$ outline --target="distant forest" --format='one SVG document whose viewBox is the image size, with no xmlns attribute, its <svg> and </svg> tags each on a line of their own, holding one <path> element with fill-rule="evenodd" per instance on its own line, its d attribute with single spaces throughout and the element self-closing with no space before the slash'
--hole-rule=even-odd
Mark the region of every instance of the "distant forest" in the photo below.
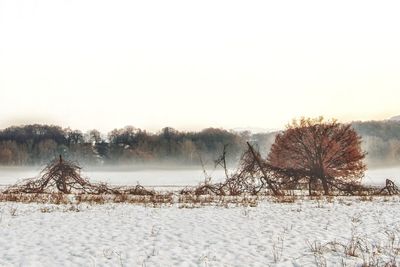
<svg viewBox="0 0 400 267">
<path fill-rule="evenodd" d="M 198 132 L 183 132 L 167 127 L 156 133 L 152 133 L 130 126 L 120 129 L 116 129 L 103 136 L 98 130 L 93 130 L 83 133 L 78 130 L 64 129 L 58 126 L 40 125 L 27 125 L 10 127 L 0 131 L 0 165 L 42 165 L 55 158 L 60 154 L 65 158 L 85 164 L 96 165 L 112 165 L 116 164 L 133 165 L 167 163 L 183 163 L 187 165 L 200 165 L 200 156 L 205 163 L 212 163 L 221 153 L 223 148 L 227 143 L 227 159 L 233 163 L 237 162 L 245 148 L 246 141 L 250 141 L 257 146 L 262 155 L 266 157 L 275 138 L 276 132 L 253 134 L 249 132 L 237 132 L 216 128 L 208 128 Z M 363 138 L 363 147 L 368 152 L 367 163 L 371 165 L 396 165 L 400 163 L 400 122 L 392 121 L 371 121 L 367 122 L 354 122 L 353 127 Z"/>
</svg>

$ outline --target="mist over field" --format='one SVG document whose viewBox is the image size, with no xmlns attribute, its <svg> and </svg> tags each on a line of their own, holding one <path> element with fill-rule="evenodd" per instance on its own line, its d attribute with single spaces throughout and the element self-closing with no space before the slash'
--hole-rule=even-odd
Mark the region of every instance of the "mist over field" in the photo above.
<svg viewBox="0 0 400 267">
<path fill-rule="evenodd" d="M 106 166 L 113 168 L 118 165 L 120 169 L 155 168 L 186 168 L 190 166 L 201 166 L 201 161 L 206 165 L 213 165 L 213 161 L 221 155 L 224 146 L 226 146 L 226 157 L 231 168 L 235 167 L 246 147 L 246 142 L 250 142 L 260 151 L 262 158 L 267 158 L 270 148 L 275 140 L 275 136 L 281 131 L 260 132 L 254 133 L 244 128 L 232 130 L 228 130 L 220 128 L 209 128 L 196 132 L 180 131 L 170 127 L 166 127 L 156 132 L 151 132 L 130 126 L 114 130 L 108 133 L 102 133 L 95 129 L 85 132 L 57 126 L 41 125 L 28 125 L 24 126 L 13 126 L 0 130 L 0 166 L 43 166 L 60 155 L 69 160 L 76 161 L 85 166 Z M 362 138 L 362 148 L 367 153 L 366 162 L 370 168 L 396 166 L 400 165 L 400 122 L 395 120 L 379 121 L 353 122 L 352 126 Z"/>
<path fill-rule="evenodd" d="M 83 168 L 82 173 L 92 180 L 105 182 L 113 184 L 174 185 L 195 185 L 205 180 L 203 167 L 215 182 L 225 178 L 223 171 L 220 167 L 216 166 L 214 161 L 220 156 L 224 145 L 228 143 L 227 150 L 228 169 L 233 171 L 237 168 L 241 155 L 245 149 L 245 144 L 248 140 L 257 147 L 263 157 L 267 158 L 270 149 L 279 131 L 252 133 L 243 128 L 238 131 L 209 128 L 199 132 L 181 132 L 172 128 L 165 128 L 156 133 L 152 133 L 132 127 L 117 129 L 107 134 L 94 130 L 83 133 L 78 130 L 62 129 L 61 127 L 41 125 L 11 127 L 0 131 L 0 184 L 9 184 L 25 178 L 37 177 L 44 166 L 61 155 L 67 159 L 78 162 Z M 368 170 L 365 175 L 364 183 L 371 184 L 383 184 L 386 178 L 397 180 L 400 173 L 400 121 L 383 121 L 357 122 L 351 124 L 362 137 L 362 147 L 367 153 L 366 162 Z"/>
<path fill-rule="evenodd" d="M 205 181 L 205 176 L 203 170 L 200 166 L 187 167 L 179 165 L 172 165 L 167 167 L 163 166 L 137 166 L 123 167 L 119 166 L 95 167 L 84 167 L 82 171 L 82 175 L 94 182 L 105 182 L 114 185 L 134 185 L 139 184 L 152 187 L 157 186 L 165 187 L 169 186 L 176 187 L 194 186 Z M 0 187 L 13 184 L 24 179 L 38 177 L 42 168 L 38 166 L 8 167 L 1 166 L 0 169 Z M 400 167 L 375 167 L 367 170 L 362 184 L 380 186 L 384 185 L 387 178 L 400 183 Z M 209 166 L 206 170 L 208 175 L 212 177 L 212 182 L 219 182 L 225 179 L 225 175 L 222 169 Z M 229 171 L 233 172 L 234 168 Z"/>
</svg>

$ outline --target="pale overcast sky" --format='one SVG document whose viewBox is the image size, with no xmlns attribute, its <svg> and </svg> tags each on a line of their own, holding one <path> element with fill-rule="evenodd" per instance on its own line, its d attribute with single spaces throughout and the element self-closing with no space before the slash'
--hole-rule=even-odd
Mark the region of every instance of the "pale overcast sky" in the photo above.
<svg viewBox="0 0 400 267">
<path fill-rule="evenodd" d="M 327 117 L 335 117 L 343 121 L 377 119 L 384 119 L 400 113 L 400 1 L 297 1 L 235 1 L 231 0 L 173 1 L 106 1 L 94 0 L 0 1 L 0 129 L 12 124 L 51 123 L 83 130 L 97 128 L 103 131 L 130 125 L 155 131 L 165 126 L 171 126 L 181 130 L 198 130 L 209 126 L 226 128 L 245 127 L 281 128 L 294 117 L 323 115 Z"/>
</svg>

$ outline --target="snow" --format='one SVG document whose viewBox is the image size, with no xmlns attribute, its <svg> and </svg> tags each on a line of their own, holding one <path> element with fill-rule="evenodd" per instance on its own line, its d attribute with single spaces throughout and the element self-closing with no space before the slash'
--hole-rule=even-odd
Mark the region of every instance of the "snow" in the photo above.
<svg viewBox="0 0 400 267">
<path fill-rule="evenodd" d="M 106 182 L 111 184 L 120 185 L 135 185 L 139 183 L 146 186 L 152 186 L 159 185 L 163 186 L 168 185 L 181 186 L 192 185 L 196 185 L 200 182 L 204 181 L 204 175 L 203 170 L 199 169 L 149 169 L 127 170 L 119 171 L 115 169 L 109 170 L 84 169 L 82 173 L 85 177 L 87 177 L 92 181 Z M 13 184 L 21 179 L 37 177 L 41 170 L 40 168 L 22 168 L 4 167 L 0 169 L 0 185 L 8 185 Z M 214 181 L 219 181 L 225 178 L 223 170 L 207 170 L 208 174 L 212 176 Z"/>
<path fill-rule="evenodd" d="M 272 266 L 316 266 L 316 260 L 326 260 L 329 266 L 341 266 L 343 260 L 349 267 L 363 262 L 361 256 L 351 257 L 339 252 L 325 251 L 320 254 L 312 252 L 309 245 L 334 241 L 346 243 L 355 232 L 366 242 L 373 244 L 386 244 L 388 230 L 399 234 L 400 222 L 397 215 L 400 208 L 400 198 L 376 198 L 371 201 L 362 201 L 357 198 L 336 198 L 332 201 L 322 200 L 299 200 L 294 203 L 276 203 L 270 200 L 264 200 L 256 207 L 226 207 L 210 206 L 195 208 L 183 208 L 178 204 L 156 208 L 130 204 L 78 205 L 25 204 L 19 203 L 0 203 L 0 266 Z M 385 256 L 382 249 L 379 256 Z"/>
<path fill-rule="evenodd" d="M 343 266 L 356 266 L 366 262 L 396 260 L 400 252 L 400 221 L 397 216 L 400 206 L 400 197 L 376 197 L 372 199 L 357 197 L 338 197 L 333 199 L 311 200 L 307 198 L 291 203 L 277 203 L 270 199 L 263 199 L 257 207 L 233 206 L 196 206 L 188 204 L 176 204 L 154 208 L 131 204 L 115 204 L 92 205 L 83 203 L 66 205 L 32 204 L 0 202 L 0 266 L 317 266 Z M 117 171 L 89 170 L 84 172 L 91 180 L 130 185 L 138 183 L 148 186 L 185 185 L 195 185 L 204 179 L 203 171 L 195 169 L 141 170 L 131 171 Z M 0 173 L 0 185 L 11 184 L 22 178 L 35 177 L 41 170 L 37 168 L 1 168 Z M 400 168 L 367 170 L 364 184 L 383 185 L 387 177 L 399 185 Z M 355 256 L 346 255 L 345 250 L 353 243 L 357 243 Z M 209 171 L 216 180 L 223 178 L 223 171 Z"/>
<path fill-rule="evenodd" d="M 148 170 L 122 171 L 92 171 L 84 172 L 84 174 L 98 181 L 104 181 L 111 184 L 126 185 L 130 185 L 140 183 L 141 185 L 148 186 L 160 185 L 164 186 L 169 185 L 179 186 L 196 185 L 205 179 L 203 171 L 200 169 L 166 169 L 162 170 Z M 215 181 L 220 181 L 225 177 L 223 170 L 211 170 L 207 173 L 212 176 Z"/>
<path fill-rule="evenodd" d="M 186 168 L 176 169 L 142 169 L 124 170 L 120 171 L 117 169 L 108 170 L 86 169 L 84 167 L 83 175 L 89 177 L 91 181 L 98 181 L 118 185 L 135 185 L 138 183 L 145 186 L 163 186 L 172 185 L 177 186 L 196 185 L 200 182 L 204 181 L 204 175 L 201 169 Z M 0 185 L 10 185 L 24 178 L 36 177 L 41 171 L 40 167 L 23 168 L 3 167 L 0 170 Z M 387 168 L 373 169 L 367 171 L 364 178 L 363 183 L 371 185 L 384 185 L 387 178 L 393 180 L 396 184 L 400 184 L 400 167 Z M 209 168 L 208 174 L 212 176 L 214 181 L 220 181 L 224 179 L 224 173 L 221 169 L 214 170 Z"/>
<path fill-rule="evenodd" d="M 363 181 L 365 184 L 374 185 L 384 185 L 386 179 L 389 179 L 393 181 L 397 184 L 400 184 L 400 167 L 392 167 L 390 168 L 383 168 L 367 170 L 365 174 L 365 179 L 364 177 Z"/>
</svg>

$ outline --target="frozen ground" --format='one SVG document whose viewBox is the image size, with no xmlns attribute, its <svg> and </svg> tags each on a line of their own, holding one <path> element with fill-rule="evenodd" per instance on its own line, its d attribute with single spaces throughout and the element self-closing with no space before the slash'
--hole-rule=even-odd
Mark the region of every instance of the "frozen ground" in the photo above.
<svg viewBox="0 0 400 267">
<path fill-rule="evenodd" d="M 83 174 L 88 177 L 93 181 L 99 181 L 117 185 L 135 185 L 139 183 L 146 186 L 152 186 L 159 185 L 164 186 L 171 185 L 178 186 L 195 185 L 204 180 L 204 175 L 201 169 L 186 168 L 176 169 L 153 169 L 121 170 L 117 167 L 111 170 L 101 169 L 84 169 Z M 40 173 L 41 169 L 40 167 L 21 168 L 9 167 L 2 167 L 0 170 L 0 186 L 12 184 L 21 179 L 35 177 Z M 400 167 L 394 168 L 374 169 L 366 171 L 364 182 L 365 184 L 374 185 L 384 185 L 387 178 L 392 179 L 395 183 L 400 184 Z M 224 172 L 221 170 L 215 170 L 209 169 L 208 172 L 213 178 L 215 182 L 224 179 Z"/>
<path fill-rule="evenodd" d="M 135 185 L 139 183 L 146 186 L 161 185 L 163 186 L 168 185 L 182 186 L 191 185 L 197 185 L 199 182 L 204 181 L 204 174 L 202 170 L 190 168 L 186 169 L 148 169 L 126 170 L 119 171 L 117 167 L 110 170 L 101 170 L 91 169 L 83 171 L 83 175 L 90 178 L 91 181 L 99 181 L 117 185 Z M 41 168 L 37 167 L 29 167 L 18 168 L 12 167 L 4 167 L 0 169 L 0 185 L 7 185 L 12 184 L 21 179 L 35 177 L 40 173 Z M 224 172 L 221 170 L 213 170 L 209 169 L 208 173 L 216 181 L 220 180 L 224 178 Z"/>
<path fill-rule="evenodd" d="M 8 203 L 0 203 L 0 266 L 272 266 L 321 266 L 326 261 L 329 266 L 353 266 L 366 260 L 370 261 L 379 258 L 386 261 L 391 257 L 397 257 L 399 242 L 400 221 L 398 215 L 400 208 L 399 198 L 377 198 L 372 201 L 363 201 L 359 198 L 337 198 L 332 202 L 321 200 L 307 200 L 294 203 L 276 203 L 269 201 L 262 201 L 258 207 L 219 207 L 181 208 L 177 205 L 170 207 L 154 208 L 124 204 L 87 205 L 82 203 L 78 206 Z M 351 244 L 351 238 L 357 237 L 361 245 L 355 256 L 346 255 L 343 247 L 336 245 L 336 251 L 324 243 L 332 241 L 345 245 Z M 363 245 L 370 250 L 362 250 Z"/>
</svg>

